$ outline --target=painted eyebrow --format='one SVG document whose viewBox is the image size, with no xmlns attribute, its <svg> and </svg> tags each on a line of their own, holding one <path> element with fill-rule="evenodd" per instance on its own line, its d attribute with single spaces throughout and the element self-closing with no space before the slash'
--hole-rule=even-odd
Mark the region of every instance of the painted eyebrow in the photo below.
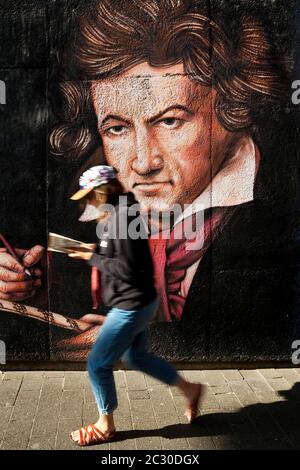
<svg viewBox="0 0 300 470">
<path fill-rule="evenodd" d="M 149 123 L 151 123 L 162 117 L 163 115 L 172 110 L 181 110 L 191 115 L 194 115 L 194 112 L 190 109 L 183 105 L 177 104 L 169 107 L 163 110 L 151 118 L 146 121 Z M 102 121 L 100 125 L 101 128 L 105 123 L 111 119 L 121 121 L 129 125 L 130 125 L 130 122 L 122 117 L 122 116 L 112 114 L 108 114 Z"/>
<path fill-rule="evenodd" d="M 146 121 L 150 123 L 151 123 L 162 117 L 163 115 L 172 110 L 181 110 L 191 115 L 194 115 L 194 112 L 186 106 L 178 104 L 175 104 L 163 110 L 148 120 Z"/>
<path fill-rule="evenodd" d="M 111 119 L 112 119 L 116 120 L 121 121 L 127 124 L 130 124 L 130 122 L 122 117 L 122 116 L 111 114 L 109 114 L 103 119 L 100 125 L 101 128 L 105 123 Z"/>
</svg>

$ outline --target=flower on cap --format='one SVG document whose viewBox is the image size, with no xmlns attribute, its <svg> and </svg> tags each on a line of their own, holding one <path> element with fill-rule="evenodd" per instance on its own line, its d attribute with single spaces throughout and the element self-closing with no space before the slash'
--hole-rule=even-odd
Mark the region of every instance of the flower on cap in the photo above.
<svg viewBox="0 0 300 470">
<path fill-rule="evenodd" d="M 116 178 L 116 174 L 115 170 L 111 166 L 103 165 L 98 165 L 100 166 L 95 166 L 85 171 L 82 175 L 79 180 L 79 185 L 81 189 L 87 189 L 94 188 L 107 183 L 112 180 Z"/>
</svg>

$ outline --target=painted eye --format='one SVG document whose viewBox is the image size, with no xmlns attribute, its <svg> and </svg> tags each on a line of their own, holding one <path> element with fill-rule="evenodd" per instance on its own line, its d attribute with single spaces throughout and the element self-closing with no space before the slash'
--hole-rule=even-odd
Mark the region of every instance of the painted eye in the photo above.
<svg viewBox="0 0 300 470">
<path fill-rule="evenodd" d="M 113 126 L 107 129 L 106 132 L 113 135 L 119 135 L 123 134 L 126 130 L 126 127 L 124 126 L 118 125 L 120 126 Z"/>
<path fill-rule="evenodd" d="M 181 120 L 176 118 L 173 118 L 169 117 L 171 118 L 166 118 L 161 120 L 160 123 L 161 124 L 165 127 L 168 128 L 178 128 L 182 121 Z"/>
</svg>

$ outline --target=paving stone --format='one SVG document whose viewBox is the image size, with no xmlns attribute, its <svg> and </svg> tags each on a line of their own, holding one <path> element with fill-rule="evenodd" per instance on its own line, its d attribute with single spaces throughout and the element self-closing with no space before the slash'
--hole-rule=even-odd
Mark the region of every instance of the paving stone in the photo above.
<svg viewBox="0 0 300 470">
<path fill-rule="evenodd" d="M 247 416 L 252 422 L 256 427 L 257 429 L 265 439 L 284 438 L 284 433 L 282 429 L 278 423 L 274 419 L 268 410 L 269 405 L 261 404 L 255 404 L 257 405 L 252 405 L 245 408 L 244 407 L 244 411 Z"/>
<path fill-rule="evenodd" d="M 98 418 L 99 413 L 98 412 L 98 408 L 96 402 L 94 401 L 95 402 L 91 402 L 83 403 L 83 412 L 82 410 L 83 416 L 83 421 L 84 423 L 95 422 Z"/>
<path fill-rule="evenodd" d="M 292 445 L 288 439 L 284 438 L 280 439 L 276 438 L 275 439 L 265 440 L 262 441 L 261 448 L 263 450 L 289 450 L 293 449 Z"/>
<path fill-rule="evenodd" d="M 283 402 L 279 403 L 273 403 L 268 407 L 268 411 L 271 415 L 278 425 L 283 431 L 288 440 L 296 445 L 298 440 L 300 423 L 299 414 L 300 410 L 300 406 L 298 406 L 298 409 L 293 407 L 289 402 Z"/>
<path fill-rule="evenodd" d="M 219 434 L 221 435 L 230 434 L 231 429 L 225 416 L 226 413 L 218 411 L 209 410 L 201 412 L 201 416 L 199 422 L 199 426 L 201 425 L 203 428 L 203 432 L 205 432 L 205 435 L 212 436 L 216 436 Z"/>
<path fill-rule="evenodd" d="M 170 387 L 168 386 L 163 388 L 169 388 L 169 389 L 171 393 L 172 397 L 181 396 L 182 396 L 182 393 L 178 387 L 170 386 Z M 158 385 L 157 387 L 155 387 L 158 391 L 159 389 Z M 152 390 L 155 388 L 151 387 L 151 391 Z"/>
<path fill-rule="evenodd" d="M 37 450 L 55 450 L 55 440 L 57 432 L 61 402 L 61 392 L 56 395 L 54 394 L 41 395 L 36 413 L 30 438 L 28 445 L 28 449 Z"/>
<path fill-rule="evenodd" d="M 39 405 L 37 412 L 40 413 L 47 411 L 51 411 L 55 407 L 60 406 L 63 389 L 62 386 L 62 379 L 45 379 L 42 385 L 40 398 Z"/>
<path fill-rule="evenodd" d="M 133 423 L 133 427 L 136 432 L 136 445 L 138 450 L 161 450 L 162 446 L 161 439 L 159 435 L 159 431 L 156 420 L 153 413 L 153 415 L 147 415 L 136 417 Z"/>
<path fill-rule="evenodd" d="M 128 394 L 130 400 L 150 399 L 150 395 L 148 391 L 146 390 L 129 390 Z"/>
<path fill-rule="evenodd" d="M 65 374 L 65 372 L 63 371 L 45 371 L 44 374 L 45 377 L 48 378 L 63 378 Z"/>
<path fill-rule="evenodd" d="M 182 426 L 178 422 L 178 417 L 173 416 L 168 413 L 161 413 L 156 416 L 157 421 L 157 425 L 161 432 L 161 441 L 163 450 L 185 450 L 190 449 L 186 438 L 182 433 Z"/>
<path fill-rule="evenodd" d="M 3 438 L 7 428 L 13 409 L 13 406 L 8 404 L 7 405 L 5 404 L 1 405 L 0 403 L 0 440 L 1 442 Z"/>
<path fill-rule="evenodd" d="M 145 390 L 147 389 L 147 385 L 144 374 L 140 372 L 132 371 L 126 371 L 126 374 L 125 372 L 127 386 L 129 390 Z"/>
<path fill-rule="evenodd" d="M 1 450 L 16 450 L 14 449 L 22 450 L 26 450 L 30 437 L 33 421 L 34 415 L 30 415 L 26 414 L 19 414 L 18 419 L 10 420 L 5 433 L 2 444 Z"/>
<path fill-rule="evenodd" d="M 117 409 L 115 416 L 115 424 L 118 431 L 116 438 L 113 442 L 109 443 L 109 449 L 114 451 L 123 450 L 136 450 L 136 444 L 135 433 L 133 430 L 133 424 L 130 415 L 125 417 L 124 415 L 120 414 Z"/>
<path fill-rule="evenodd" d="M 79 390 L 64 390 L 62 396 L 61 406 L 60 413 L 60 419 L 64 419 L 69 418 L 69 419 L 77 417 L 82 417 L 83 409 L 83 389 Z"/>
<path fill-rule="evenodd" d="M 182 373 L 186 379 L 192 382 L 199 383 L 207 383 L 207 380 L 203 371 L 195 370 L 186 370 L 182 372 Z"/>
<path fill-rule="evenodd" d="M 267 404 L 277 402 L 284 401 L 285 399 L 284 397 L 273 391 L 266 391 L 268 392 L 262 391 L 257 391 L 255 393 L 261 403 Z"/>
<path fill-rule="evenodd" d="M 229 393 L 231 392 L 231 388 L 230 390 L 229 384 L 223 384 L 225 385 L 215 386 L 211 386 L 210 388 L 211 392 L 215 395 L 220 395 L 224 394 Z"/>
<path fill-rule="evenodd" d="M 254 436 L 257 441 L 261 436 L 260 431 L 250 419 L 248 415 L 242 411 L 243 412 L 233 412 L 225 413 L 224 416 L 231 429 L 233 434 L 238 435 L 242 438 L 244 436 L 248 438 L 252 435 L 252 441 Z"/>
<path fill-rule="evenodd" d="M 145 437 L 141 437 L 137 439 L 136 440 L 136 446 L 138 450 L 162 450 L 162 445 L 161 440 L 159 436 L 149 436 L 149 435 Z"/>
<path fill-rule="evenodd" d="M 226 393 L 224 394 L 220 394 L 216 395 L 216 398 L 220 405 L 220 409 L 228 411 L 234 410 L 235 411 L 240 410 L 242 406 L 241 404 L 234 393 Z"/>
<path fill-rule="evenodd" d="M 147 400 L 134 400 L 130 402 L 130 409 L 133 417 L 137 414 L 154 414 L 152 400 L 151 400 L 145 399 Z"/>
<path fill-rule="evenodd" d="M 238 399 L 244 407 L 245 406 L 255 404 L 259 402 L 259 399 L 256 394 L 253 393 L 253 391 L 249 385 L 246 381 L 242 382 L 230 382 L 230 389 L 234 392 Z"/>
<path fill-rule="evenodd" d="M 126 433 L 123 433 L 124 438 L 120 439 L 120 434 L 118 437 L 115 441 L 109 443 L 109 450 L 113 451 L 132 450 L 136 450 L 137 448 L 136 444 L 135 439 L 131 439 L 127 437 L 126 438 Z M 101 444 L 101 446 L 101 451 L 103 448 Z"/>
<path fill-rule="evenodd" d="M 84 387 L 84 401 L 85 403 L 90 402 L 95 402 L 95 398 L 93 393 L 90 387 L 90 386 L 88 387 Z"/>
<path fill-rule="evenodd" d="M 216 447 L 212 438 L 208 436 L 209 437 L 201 436 L 196 436 L 192 437 L 188 437 L 187 439 L 189 447 L 192 450 L 214 450 L 217 448 Z"/>
<path fill-rule="evenodd" d="M 40 396 L 40 391 L 38 390 L 24 390 L 21 388 L 17 396 L 14 406 L 14 411 L 19 409 L 20 407 L 24 412 L 25 408 L 27 410 L 34 410 L 35 411 L 38 405 L 39 400 Z"/>
<path fill-rule="evenodd" d="M 159 390 L 159 393 L 156 388 L 152 391 L 150 391 L 150 395 L 154 411 L 155 414 L 164 413 L 175 414 L 176 416 L 176 408 L 169 388 L 163 388 Z"/>
<path fill-rule="evenodd" d="M 22 379 L 18 378 L 20 379 L 15 379 L 3 380 L 0 384 L 0 405 L 14 405 L 15 401 L 20 389 L 22 381 Z"/>
<path fill-rule="evenodd" d="M 186 400 L 184 396 L 176 396 L 174 397 L 173 398 L 173 402 L 178 413 L 184 413 L 185 408 L 186 404 Z"/>
<path fill-rule="evenodd" d="M 64 386 L 64 390 L 73 390 L 82 389 L 84 385 L 84 373 L 82 372 L 78 372 L 66 371 L 65 374 Z"/>
<path fill-rule="evenodd" d="M 57 422 L 54 427 L 49 426 L 49 422 L 42 422 L 39 426 L 34 423 L 35 427 L 33 433 L 31 434 L 29 442 L 27 446 L 28 450 L 55 450 L 55 439 L 57 428 Z"/>
<path fill-rule="evenodd" d="M 200 409 L 205 411 L 206 410 L 219 410 L 220 408 L 219 402 L 217 400 L 215 396 L 209 387 L 206 387 L 204 390 L 204 394 L 202 400 L 201 399 Z"/>
<path fill-rule="evenodd" d="M 282 377 L 278 369 L 271 368 L 269 369 L 257 369 L 257 370 L 261 375 L 267 379 L 280 378 Z"/>
<path fill-rule="evenodd" d="M 227 382 L 240 382 L 244 381 L 244 378 L 238 370 L 231 370 L 227 369 L 229 370 L 223 370 L 222 373 L 225 378 Z"/>
<path fill-rule="evenodd" d="M 74 430 L 79 429 L 83 425 L 82 420 L 80 417 L 69 419 L 61 419 L 59 420 L 57 433 L 55 445 L 55 450 L 82 450 L 84 449 L 71 442 L 69 435 Z M 106 449 L 109 447 L 107 445 Z"/>
<path fill-rule="evenodd" d="M 288 390 L 291 388 L 289 383 L 288 383 L 286 379 L 282 378 L 268 378 L 267 381 L 268 383 L 274 391 L 281 391 Z"/>
<path fill-rule="evenodd" d="M 143 428 L 148 429 L 148 423 L 156 422 L 156 418 L 153 411 L 149 410 L 148 412 L 148 410 L 144 413 L 139 412 L 141 411 L 133 411 L 131 415 L 130 416 L 130 421 L 135 429 L 145 429 Z M 119 415 L 122 417 L 125 419 L 125 415 Z M 126 417 L 127 419 L 128 421 L 128 417 Z"/>
<path fill-rule="evenodd" d="M 204 374 L 206 381 L 209 386 L 217 386 L 226 385 L 226 381 L 221 371 L 213 370 L 208 370 L 204 372 Z"/>
<path fill-rule="evenodd" d="M 295 385 L 296 383 L 300 383 L 300 376 L 296 369 L 277 369 L 278 373 L 291 385 Z"/>
<path fill-rule="evenodd" d="M 62 392 L 63 388 L 64 379 L 63 377 L 61 378 L 57 377 L 49 378 L 45 377 L 42 384 L 42 393 L 45 394 L 51 394 L 59 392 Z"/>
<path fill-rule="evenodd" d="M 24 372 L 20 371 L 8 371 L 3 374 L 3 380 L 22 380 L 24 376 Z"/>
<path fill-rule="evenodd" d="M 263 380 L 263 378 L 261 374 L 256 370 L 255 370 L 249 369 L 251 370 L 241 370 L 239 371 L 246 381 L 258 381 Z"/>
<path fill-rule="evenodd" d="M 43 380 L 43 375 L 40 373 L 36 374 L 35 372 L 31 372 L 33 373 L 25 374 L 21 386 L 21 390 L 28 390 L 26 391 L 35 390 L 40 390 L 42 386 Z"/>
<path fill-rule="evenodd" d="M 247 380 L 247 382 L 250 386 L 254 392 L 271 392 L 273 391 L 271 387 L 267 382 L 267 381 L 263 379 L 264 380 Z"/>
<path fill-rule="evenodd" d="M 118 410 L 116 410 L 114 417 L 115 424 L 118 431 L 124 431 L 124 432 L 133 430 L 134 423 L 132 422 L 132 418 L 129 414 L 129 416 L 125 416 L 124 414 L 118 412 Z"/>
<path fill-rule="evenodd" d="M 145 375 L 145 377 L 146 383 L 148 388 L 161 387 L 168 387 L 168 385 L 163 383 L 160 381 L 148 375 Z M 176 390 L 177 390 L 177 387 L 171 387 Z"/>
<path fill-rule="evenodd" d="M 223 413 L 208 411 L 203 413 L 199 422 L 203 427 L 206 435 L 211 437 L 216 448 L 217 449 L 222 449 L 227 450 L 240 448 L 240 443 L 236 436 L 234 435 L 226 417 L 226 413 L 222 412 Z"/>
<path fill-rule="evenodd" d="M 202 417 L 199 418 L 199 422 L 193 424 L 189 424 L 186 417 L 182 413 L 179 417 L 179 421 L 183 427 L 178 429 L 177 433 L 181 435 L 186 438 L 190 449 L 199 450 L 215 450 L 215 446 L 213 440 L 211 436 L 205 427 L 202 422 Z"/>
<path fill-rule="evenodd" d="M 261 438 L 256 434 L 238 434 L 236 438 L 239 442 L 239 446 L 241 450 L 264 450 L 263 442 Z"/>
<path fill-rule="evenodd" d="M 230 433 L 227 434 L 221 435 L 222 434 L 218 435 L 212 437 L 214 444 L 217 450 L 241 450 L 241 444 L 240 439 L 236 436 Z"/>
<path fill-rule="evenodd" d="M 26 450 L 30 437 L 36 411 L 38 404 L 39 392 L 35 390 L 27 391 L 20 392 L 14 405 L 12 413 L 8 424 L 4 434 L 3 441 L 1 449 L 4 450 L 15 449 Z"/>
<path fill-rule="evenodd" d="M 127 387 L 125 371 L 114 371 L 114 377 L 116 385 L 117 390 L 121 388 L 125 388 Z"/>
<path fill-rule="evenodd" d="M 90 385 L 89 376 L 87 371 L 84 371 L 83 374 L 83 379 L 84 387 L 90 387 Z"/>
<path fill-rule="evenodd" d="M 131 403 L 134 403 L 134 401 L 130 403 L 127 389 L 118 389 L 117 392 L 118 408 L 117 408 L 119 413 L 124 414 L 129 416 L 130 415 Z M 145 400 L 148 404 L 150 407 L 149 400 Z M 143 400 L 138 400 L 135 402 L 143 402 Z"/>
</svg>

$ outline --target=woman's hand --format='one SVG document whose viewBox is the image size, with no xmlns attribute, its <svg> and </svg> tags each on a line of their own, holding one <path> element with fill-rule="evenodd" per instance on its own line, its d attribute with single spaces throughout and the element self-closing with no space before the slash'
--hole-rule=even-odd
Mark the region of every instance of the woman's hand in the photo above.
<svg viewBox="0 0 300 470">
<path fill-rule="evenodd" d="M 90 260 L 93 254 L 94 253 L 88 252 L 82 252 L 76 251 L 68 254 L 68 257 L 88 261 Z"/>
<path fill-rule="evenodd" d="M 68 255 L 70 258 L 81 259 L 87 261 L 89 261 L 94 253 L 95 247 L 96 249 L 96 244 L 84 244 L 83 249 L 84 250 L 87 248 L 88 249 L 92 251 L 85 251 L 76 250 L 69 253 Z"/>
<path fill-rule="evenodd" d="M 37 245 L 28 250 L 24 249 L 15 249 L 16 253 L 21 257 L 24 266 L 10 255 L 5 248 L 0 248 L 0 299 L 14 301 L 22 301 L 35 295 L 37 290 L 41 287 L 42 283 L 41 279 L 42 275 L 42 270 L 36 266 L 43 256 L 45 252 L 45 248 L 39 245 Z M 34 279 L 31 279 L 25 272 L 25 267 L 30 269 Z"/>
</svg>

